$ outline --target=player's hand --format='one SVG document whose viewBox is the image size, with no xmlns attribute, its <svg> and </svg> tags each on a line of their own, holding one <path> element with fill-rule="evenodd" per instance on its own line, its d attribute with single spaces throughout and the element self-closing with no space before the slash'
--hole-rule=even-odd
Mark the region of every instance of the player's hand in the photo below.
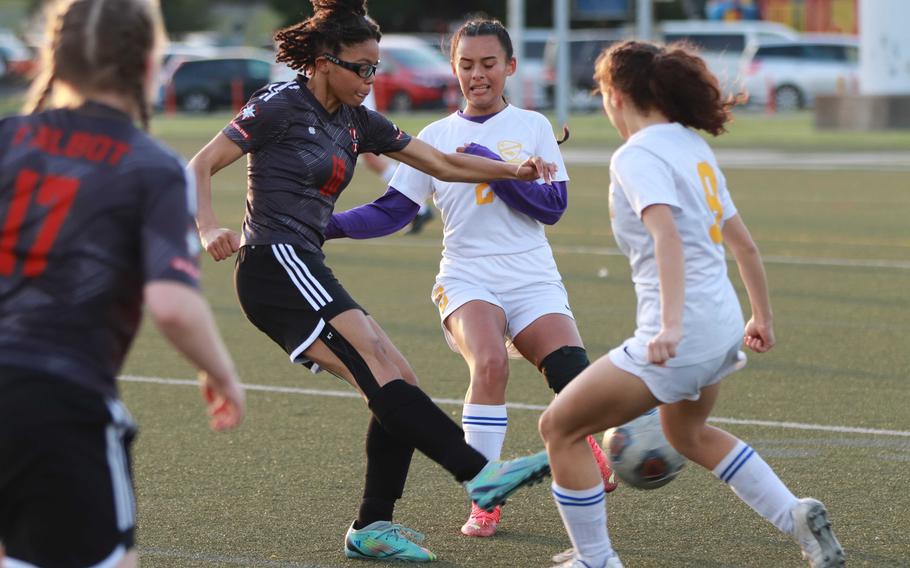
<svg viewBox="0 0 910 568">
<path fill-rule="evenodd" d="M 550 183 L 557 170 L 556 164 L 545 161 L 541 156 L 532 156 L 520 164 L 516 170 L 516 177 L 523 181 L 533 181 L 542 177 L 545 183 Z"/>
<path fill-rule="evenodd" d="M 214 227 L 213 228 L 203 229 L 199 231 L 201 241 L 205 249 L 212 257 L 215 261 L 220 261 L 230 257 L 240 248 L 240 237 L 238 233 L 230 229 Z"/>
<path fill-rule="evenodd" d="M 682 338 L 682 329 L 680 325 L 679 327 L 662 327 L 660 331 L 648 342 L 648 356 L 649 362 L 662 366 L 666 366 L 666 362 L 677 355 L 677 347 Z"/>
<path fill-rule="evenodd" d="M 758 322 L 753 316 L 745 326 L 744 337 L 744 344 L 753 351 L 759 353 L 764 353 L 768 351 L 775 345 L 776 341 L 771 321 Z"/>
<path fill-rule="evenodd" d="M 243 420 L 245 413 L 245 395 L 243 389 L 238 380 L 234 377 L 224 380 L 216 379 L 211 375 L 203 371 L 199 373 L 200 388 L 203 398 L 206 402 L 210 428 L 215 431 L 223 431 L 231 429 L 239 425 Z"/>
</svg>

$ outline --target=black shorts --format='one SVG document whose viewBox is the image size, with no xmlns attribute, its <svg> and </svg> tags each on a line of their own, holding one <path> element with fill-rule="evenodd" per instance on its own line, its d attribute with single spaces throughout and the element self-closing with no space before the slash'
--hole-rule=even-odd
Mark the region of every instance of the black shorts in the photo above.
<svg viewBox="0 0 910 568">
<path fill-rule="evenodd" d="M 245 245 L 239 252 L 235 270 L 235 284 L 241 307 L 248 319 L 288 353 L 292 362 L 303 364 L 315 372 L 318 368 L 302 354 L 319 338 L 329 320 L 346 311 L 356 309 L 367 313 L 348 293 L 325 264 L 322 256 L 289 244 Z"/>
<path fill-rule="evenodd" d="M 134 546 L 135 506 L 129 449 L 136 432 L 135 423 L 121 403 L 62 378 L 44 375 L 25 370 L 0 367 L 0 540 L 5 546 L 8 559 L 46 568 L 82 568 L 116 560 Z"/>
</svg>

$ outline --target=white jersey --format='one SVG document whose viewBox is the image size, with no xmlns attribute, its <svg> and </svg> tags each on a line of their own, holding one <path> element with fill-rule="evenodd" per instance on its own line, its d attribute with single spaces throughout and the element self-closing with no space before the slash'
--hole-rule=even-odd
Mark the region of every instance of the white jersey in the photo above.
<svg viewBox="0 0 910 568">
<path fill-rule="evenodd" d="M 654 253 L 654 244 L 641 219 L 642 210 L 653 204 L 669 204 L 682 241 L 685 260 L 685 304 L 683 318 L 683 338 L 677 349 L 677 356 L 667 361 L 669 366 L 691 365 L 725 353 L 737 342 L 742 340 L 744 324 L 740 304 L 728 276 L 721 231 L 724 222 L 737 213 L 712 150 L 698 134 L 677 123 L 648 126 L 634 134 L 613 156 L 610 169 L 611 183 L 609 196 L 612 228 L 619 247 L 629 259 L 638 302 L 636 331 L 631 346 L 646 360 L 646 344 L 660 329 L 660 304 L 658 271 Z"/>
<path fill-rule="evenodd" d="M 511 208 L 495 196 L 488 184 L 457 183 L 441 181 L 402 163 L 389 185 L 420 205 L 431 196 L 440 212 L 443 224 L 443 249 L 439 275 L 478 280 L 494 289 L 514 289 L 528 282 L 561 280 L 541 222 Z M 568 176 L 550 124 L 540 113 L 509 106 L 483 121 L 456 113 L 428 125 L 417 137 L 445 153 L 455 152 L 457 148 L 473 142 L 485 146 L 506 161 L 517 165 L 532 155 L 542 156 L 544 160 L 555 163 L 558 169 L 552 181 L 568 181 Z"/>
</svg>

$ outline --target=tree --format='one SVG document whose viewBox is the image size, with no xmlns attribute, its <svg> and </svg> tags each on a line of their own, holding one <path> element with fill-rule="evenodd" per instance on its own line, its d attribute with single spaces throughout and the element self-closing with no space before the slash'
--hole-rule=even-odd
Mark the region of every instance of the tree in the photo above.
<svg viewBox="0 0 910 568">
<path fill-rule="evenodd" d="M 209 17 L 212 0 L 162 0 L 161 5 L 166 27 L 169 33 L 175 34 L 206 29 L 210 23 Z"/>
</svg>

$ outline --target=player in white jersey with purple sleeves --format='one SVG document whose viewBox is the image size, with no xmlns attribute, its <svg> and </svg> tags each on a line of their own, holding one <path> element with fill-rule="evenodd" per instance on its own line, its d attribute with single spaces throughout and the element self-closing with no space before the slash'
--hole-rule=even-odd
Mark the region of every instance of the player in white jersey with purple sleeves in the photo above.
<svg viewBox="0 0 910 568">
<path fill-rule="evenodd" d="M 565 568 L 622 568 L 608 535 L 603 490 L 596 468 L 584 441 L 587 434 L 623 424 L 659 405 L 663 431 L 671 445 L 690 460 L 710 470 L 756 512 L 797 541 L 812 568 L 844 567 L 844 553 L 832 532 L 825 507 L 816 499 L 797 499 L 749 444 L 706 422 L 717 399 L 722 378 L 742 367 L 745 357 L 739 350 L 740 341 L 757 353 L 768 352 L 775 344 L 767 282 L 759 251 L 733 203 L 711 149 L 695 129 L 717 136 L 722 133 L 736 99 L 723 100 L 716 78 L 708 72 L 703 60 L 680 44 L 665 47 L 629 40 L 605 50 L 594 67 L 606 114 L 626 142 L 612 157 L 610 172 L 610 213 L 615 240 L 629 259 L 638 302 L 636 334 L 590 366 L 552 402 L 540 420 L 540 430 L 547 447 L 553 475 L 552 493 L 574 547 L 574 556 L 558 566 Z M 752 317 L 744 324 L 739 302 L 727 274 L 724 244 L 734 256 L 751 303 Z M 488 507 L 496 502 L 474 497 Z"/>
<path fill-rule="evenodd" d="M 444 251 L 431 297 L 439 309 L 444 334 L 451 348 L 462 355 L 470 370 L 470 383 L 461 418 L 466 440 L 489 460 L 499 459 L 508 424 L 505 395 L 509 372 L 509 351 L 526 359 L 541 371 L 556 394 L 589 363 L 544 227 L 558 221 L 567 207 L 568 176 L 550 124 L 542 114 L 509 105 L 503 97 L 506 80 L 517 67 L 508 33 L 499 21 L 479 19 L 464 23 L 452 37 L 451 62 L 467 104 L 465 108 L 429 125 L 417 137 L 442 152 L 453 152 L 464 146 L 466 152 L 517 164 L 535 154 L 559 166 L 550 183 L 491 181 L 487 183 L 446 182 L 405 164 L 399 167 L 386 194 L 375 202 L 334 216 L 326 232 L 327 237 L 369 238 L 388 234 L 405 226 L 417 213 L 417 207 L 431 197 L 442 214 Z M 461 531 L 467 536 L 488 537 L 496 533 L 502 510 L 485 511 L 475 505 Z M 598 459 L 606 491 L 617 486 L 599 444 L 589 436 L 590 447 Z"/>
</svg>

